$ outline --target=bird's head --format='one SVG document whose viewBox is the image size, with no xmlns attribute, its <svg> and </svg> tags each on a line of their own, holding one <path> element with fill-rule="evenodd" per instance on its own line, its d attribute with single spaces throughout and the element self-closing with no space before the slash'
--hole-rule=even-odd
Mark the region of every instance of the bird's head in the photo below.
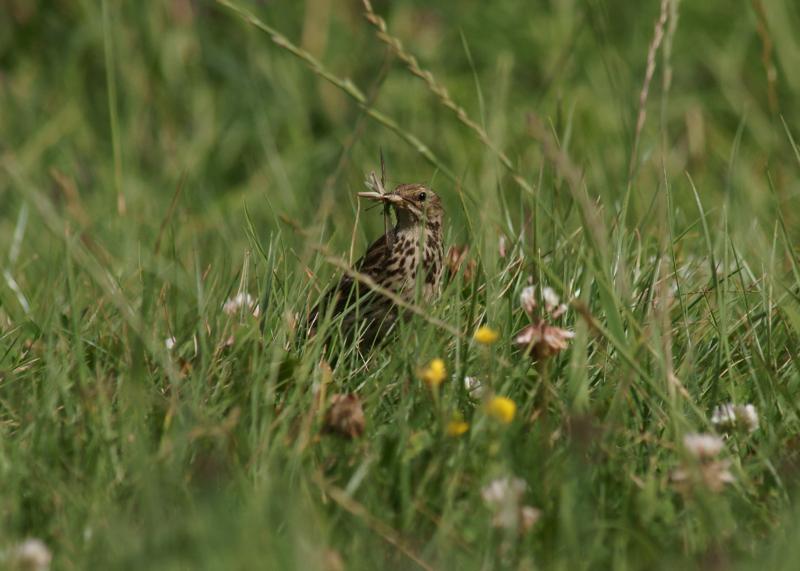
<svg viewBox="0 0 800 571">
<path fill-rule="evenodd" d="M 383 194 L 376 192 L 361 192 L 357 194 L 361 197 L 388 203 L 394 207 L 399 225 L 414 224 L 424 221 L 433 222 L 440 222 L 444 212 L 441 201 L 436 193 L 423 184 L 412 183 L 399 185 L 391 192 Z"/>
</svg>

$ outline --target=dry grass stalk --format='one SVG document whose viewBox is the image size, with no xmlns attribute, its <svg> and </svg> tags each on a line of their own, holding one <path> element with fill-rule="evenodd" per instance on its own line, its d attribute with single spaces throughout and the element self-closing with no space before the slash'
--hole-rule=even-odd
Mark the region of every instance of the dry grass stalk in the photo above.
<svg viewBox="0 0 800 571">
<path fill-rule="evenodd" d="M 648 51 L 645 77 L 639 97 L 639 107 L 637 119 L 635 135 L 629 165 L 629 172 L 628 176 L 629 184 L 632 181 L 638 154 L 639 141 L 646 119 L 646 107 L 651 82 L 655 71 L 656 63 L 656 55 L 664 37 L 664 30 L 669 14 L 669 10 L 670 0 L 661 0 L 660 15 L 654 27 L 654 33 Z"/>
<path fill-rule="evenodd" d="M 761 0 L 750 0 L 756 16 L 757 22 L 757 32 L 762 44 L 762 50 L 761 55 L 762 63 L 765 69 L 767 81 L 767 93 L 770 110 L 773 114 L 778 111 L 777 87 L 777 71 L 772 58 L 773 44 L 772 39 L 769 33 L 767 16 L 763 4 Z"/>
<path fill-rule="evenodd" d="M 490 138 L 488 134 L 482 126 L 469 117 L 465 109 L 456 103 L 451 97 L 447 88 L 439 83 L 431 72 L 422 68 L 415 57 L 405 50 L 401 41 L 389 33 L 385 20 L 375 13 L 370 0 L 362 0 L 364 6 L 366 19 L 377 29 L 376 35 L 406 66 L 411 73 L 423 80 L 430 91 L 436 95 L 442 105 L 454 112 L 459 121 L 475 133 L 483 144 L 491 150 L 509 172 L 514 180 L 525 190 L 532 193 L 533 188 L 518 172 L 510 159 Z"/>
<path fill-rule="evenodd" d="M 367 97 L 350 79 L 343 79 L 333 74 L 316 58 L 312 54 L 293 43 L 285 36 L 256 16 L 250 11 L 227 0 L 217 0 L 217 2 L 234 12 L 245 21 L 269 35 L 273 43 L 303 61 L 313 73 L 324 79 L 342 91 L 352 99 L 372 118 L 396 134 L 417 151 L 420 155 L 437 168 L 451 181 L 458 182 L 458 178 L 419 138 L 405 130 L 394 120 L 373 107 Z"/>
</svg>

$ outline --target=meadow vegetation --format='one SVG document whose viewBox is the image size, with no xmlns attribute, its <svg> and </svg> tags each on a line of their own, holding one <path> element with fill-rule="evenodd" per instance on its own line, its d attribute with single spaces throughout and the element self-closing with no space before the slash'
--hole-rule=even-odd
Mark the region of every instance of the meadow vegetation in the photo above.
<svg viewBox="0 0 800 571">
<path fill-rule="evenodd" d="M 169 0 L 158 2 L 5 0 L 0 28 L 0 565 L 20 568 L 38 553 L 37 568 L 68 569 L 795 569 L 800 553 L 798 482 L 800 474 L 800 108 L 800 5 L 792 0 L 650 0 L 341 1 Z M 439 302 L 417 310 L 380 349 L 362 354 L 327 322 L 332 337 L 304 335 L 303 318 L 328 286 L 384 229 L 380 211 L 363 209 L 355 197 L 384 151 L 390 184 L 427 183 L 443 198 L 451 266 Z"/>
</svg>

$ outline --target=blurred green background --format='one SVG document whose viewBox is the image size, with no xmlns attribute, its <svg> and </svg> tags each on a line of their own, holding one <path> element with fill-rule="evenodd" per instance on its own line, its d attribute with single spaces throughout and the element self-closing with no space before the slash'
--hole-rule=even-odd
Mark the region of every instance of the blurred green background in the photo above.
<svg viewBox="0 0 800 571">
<path fill-rule="evenodd" d="M 219 236 L 229 245 L 241 238 L 242 206 L 247 204 L 259 229 L 274 229 L 276 213 L 309 223 L 332 211 L 331 220 L 351 219 L 354 193 L 383 148 L 392 182 L 433 181 L 445 196 L 458 234 L 463 226 L 454 185 L 393 134 L 364 116 L 353 101 L 269 41 L 269 37 L 215 3 L 178 0 L 149 4 L 114 2 L 46 2 L 5 0 L 0 42 L 2 154 L 36 185 L 73 184 L 89 212 L 108 214 L 91 219 L 94 232 L 113 232 L 116 225 L 134 222 L 142 234 L 154 230 L 181 177 L 186 177 L 185 226 L 206 245 Z M 659 2 L 600 1 L 500 2 L 378 2 L 375 9 L 386 17 L 391 31 L 446 87 L 533 184 L 541 171 L 541 153 L 526 128 L 527 112 L 549 120 L 585 174 L 587 187 L 614 213 L 625 191 L 640 92 Z M 800 7 L 789 1 L 731 2 L 680 2 L 668 62 L 671 78 L 669 93 L 663 90 L 664 51 L 658 53 L 640 148 L 643 165 L 635 182 L 629 224 L 641 227 L 664 171 L 681 190 L 687 187 L 684 171 L 689 171 L 703 197 L 712 203 L 727 192 L 746 207 L 736 212 L 769 212 L 770 193 L 764 174 L 769 168 L 780 201 L 791 200 L 797 191 L 792 152 L 779 117 L 797 125 L 796 95 L 800 86 L 800 41 L 796 33 Z M 472 197 L 517 190 L 478 140 L 377 40 L 356 1 L 315 0 L 308 2 L 255 2 L 254 12 L 320 60 L 334 75 L 352 80 L 379 108 L 430 147 Z M 3 233 L 6 237 L 19 202 L 4 183 Z M 125 240 L 143 237 L 136 232 L 118 236 L 119 254 L 136 247 Z M 115 95 L 117 160 L 109 101 L 110 87 Z M 117 190 L 123 194 L 129 216 L 117 217 Z M 766 25 L 768 46 L 758 31 Z M 336 229 L 337 235 L 348 236 L 348 227 Z"/>
</svg>

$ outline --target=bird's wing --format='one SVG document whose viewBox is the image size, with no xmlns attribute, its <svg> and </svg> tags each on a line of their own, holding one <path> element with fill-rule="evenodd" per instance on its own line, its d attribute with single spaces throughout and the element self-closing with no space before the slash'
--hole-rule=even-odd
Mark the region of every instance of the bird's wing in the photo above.
<svg viewBox="0 0 800 571">
<path fill-rule="evenodd" d="M 309 317 L 309 322 L 314 328 L 323 314 L 327 312 L 331 302 L 335 303 L 333 315 L 339 314 L 345 310 L 351 299 L 357 280 L 346 273 L 340 278 L 339 282 L 325 293 L 319 303 L 312 311 Z M 354 265 L 354 269 L 359 272 L 375 278 L 388 261 L 389 255 L 388 242 L 385 236 L 381 236 L 371 244 L 364 255 Z"/>
<path fill-rule="evenodd" d="M 390 254 L 388 246 L 388 242 L 385 235 L 377 239 L 371 244 L 362 258 L 359 259 L 353 267 L 358 271 L 370 275 L 376 275 L 388 261 Z"/>
</svg>

